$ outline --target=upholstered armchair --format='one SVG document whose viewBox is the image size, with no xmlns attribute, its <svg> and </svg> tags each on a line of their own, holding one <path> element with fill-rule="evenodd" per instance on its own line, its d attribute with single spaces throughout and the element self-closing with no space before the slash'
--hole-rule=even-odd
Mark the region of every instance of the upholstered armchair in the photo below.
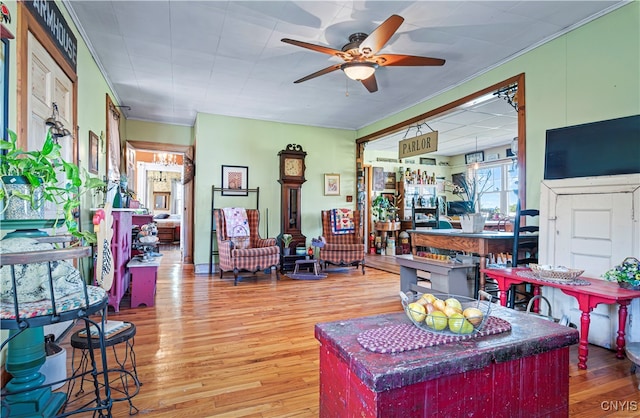
<svg viewBox="0 0 640 418">
<path fill-rule="evenodd" d="M 324 265 L 331 264 L 341 266 L 354 266 L 357 268 L 360 263 L 363 275 L 365 271 L 365 245 L 360 230 L 360 213 L 358 210 L 336 209 L 322 211 L 322 223 L 323 233 L 326 243 L 320 249 L 320 263 Z"/>
<path fill-rule="evenodd" d="M 220 277 L 227 271 L 234 271 L 234 285 L 237 285 L 239 271 L 257 272 L 263 269 L 267 274 L 267 269 L 275 268 L 277 278 L 279 279 L 278 267 L 280 258 L 280 250 L 274 238 L 260 238 L 259 230 L 260 212 L 255 209 L 246 209 L 246 214 L 249 232 L 248 238 L 242 239 L 229 236 L 227 229 L 227 224 L 224 210 L 215 208 L 214 212 L 219 259 Z"/>
</svg>

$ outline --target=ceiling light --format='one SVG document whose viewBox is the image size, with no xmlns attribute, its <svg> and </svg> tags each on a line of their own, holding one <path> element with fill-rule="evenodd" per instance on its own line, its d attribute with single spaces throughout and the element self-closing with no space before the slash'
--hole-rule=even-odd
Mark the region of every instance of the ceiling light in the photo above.
<svg viewBox="0 0 640 418">
<path fill-rule="evenodd" d="M 357 81 L 365 80 L 374 74 L 375 70 L 378 66 L 377 64 L 368 62 L 349 62 L 341 65 L 341 70 L 350 78 Z"/>
</svg>

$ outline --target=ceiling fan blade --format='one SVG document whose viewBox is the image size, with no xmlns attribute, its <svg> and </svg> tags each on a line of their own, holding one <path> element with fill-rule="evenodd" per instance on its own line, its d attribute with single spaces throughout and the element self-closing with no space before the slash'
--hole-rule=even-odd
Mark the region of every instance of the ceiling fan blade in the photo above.
<svg viewBox="0 0 640 418">
<path fill-rule="evenodd" d="M 327 74 L 336 70 L 340 69 L 341 65 L 342 64 L 336 64 L 318 71 L 309 75 L 298 80 L 294 81 L 294 83 L 300 83 L 317 77 L 323 75 Z"/>
<path fill-rule="evenodd" d="M 284 38 L 280 41 L 287 43 L 297 46 L 309 49 L 315 51 L 320 52 L 325 54 L 337 56 L 342 58 L 344 54 L 341 50 L 338 50 L 331 48 L 323 46 L 295 40 L 287 38 Z"/>
<path fill-rule="evenodd" d="M 417 56 L 389 54 L 381 54 L 374 57 L 380 66 L 441 66 L 445 63 L 444 59 Z"/>
<path fill-rule="evenodd" d="M 376 54 L 382 48 L 398 29 L 404 20 L 401 16 L 396 15 L 392 15 L 380 25 L 370 34 L 362 42 L 359 47 L 360 53 L 366 57 L 370 57 Z"/>
<path fill-rule="evenodd" d="M 368 78 L 364 80 L 361 80 L 362 84 L 366 87 L 369 92 L 372 93 L 376 92 L 378 89 L 375 73 Z"/>
</svg>

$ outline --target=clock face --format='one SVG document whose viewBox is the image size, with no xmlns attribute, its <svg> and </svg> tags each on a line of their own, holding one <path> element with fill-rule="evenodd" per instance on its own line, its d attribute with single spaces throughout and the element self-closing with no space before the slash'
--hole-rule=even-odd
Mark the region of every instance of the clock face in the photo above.
<svg viewBox="0 0 640 418">
<path fill-rule="evenodd" d="M 291 158 L 286 158 L 284 161 L 284 174 L 287 176 L 303 176 L 303 162 L 301 159 Z"/>
</svg>

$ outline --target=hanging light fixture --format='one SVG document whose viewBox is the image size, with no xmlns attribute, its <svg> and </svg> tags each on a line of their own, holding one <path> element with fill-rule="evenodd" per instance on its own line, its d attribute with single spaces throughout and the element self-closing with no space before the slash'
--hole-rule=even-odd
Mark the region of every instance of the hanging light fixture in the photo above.
<svg viewBox="0 0 640 418">
<path fill-rule="evenodd" d="M 375 70 L 378 66 L 378 64 L 369 62 L 348 62 L 341 65 L 340 69 L 350 78 L 357 81 L 365 80 L 374 74 Z"/>
<path fill-rule="evenodd" d="M 154 173 L 153 180 L 155 182 L 166 182 L 167 180 L 166 173 L 163 179 L 163 172 L 161 171 L 159 171 L 159 175 L 157 177 Z"/>
<path fill-rule="evenodd" d="M 479 162 L 477 161 L 475 161 L 472 166 L 473 169 L 477 171 L 479 168 Z M 478 139 L 476 135 L 475 142 L 475 148 L 476 154 L 478 151 Z"/>
<path fill-rule="evenodd" d="M 72 134 L 68 129 L 67 130 L 59 119 L 59 113 L 57 104 L 54 101 L 52 104 L 52 115 L 45 120 L 45 125 L 49 127 L 51 134 L 57 142 L 58 138 L 69 136 Z"/>
</svg>

